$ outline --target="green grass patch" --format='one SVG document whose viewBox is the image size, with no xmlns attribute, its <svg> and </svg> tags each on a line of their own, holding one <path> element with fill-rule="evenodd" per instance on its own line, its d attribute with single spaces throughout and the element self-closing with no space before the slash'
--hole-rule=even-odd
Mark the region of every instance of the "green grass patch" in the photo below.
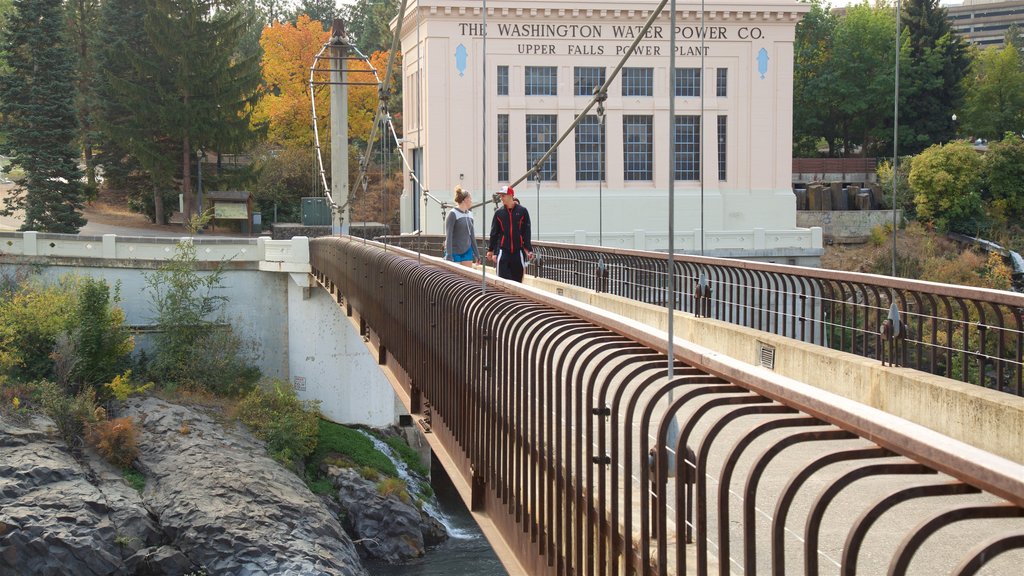
<svg viewBox="0 0 1024 576">
<path fill-rule="evenodd" d="M 330 479 L 326 478 L 322 478 L 320 479 L 307 481 L 307 485 L 314 494 L 334 494 L 335 490 L 334 486 Z"/>
<path fill-rule="evenodd" d="M 123 477 L 131 487 L 141 493 L 145 487 L 146 483 L 146 479 L 144 475 L 138 471 L 132 468 L 123 469 Z"/>
<path fill-rule="evenodd" d="M 346 464 L 352 467 L 368 467 L 378 471 L 386 476 L 397 477 L 398 473 L 393 463 L 382 453 L 377 450 L 370 439 L 353 429 L 321 419 L 319 423 L 319 436 L 316 448 L 309 458 L 307 471 L 310 477 L 319 477 L 319 465 L 326 460 L 333 460 L 340 464 Z"/>
</svg>

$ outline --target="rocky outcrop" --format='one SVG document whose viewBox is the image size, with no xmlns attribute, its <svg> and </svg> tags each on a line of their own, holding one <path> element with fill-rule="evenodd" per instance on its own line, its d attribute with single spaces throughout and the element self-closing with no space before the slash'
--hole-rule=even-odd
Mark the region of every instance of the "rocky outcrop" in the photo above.
<svg viewBox="0 0 1024 576">
<path fill-rule="evenodd" d="M 14 422 L 0 415 L 0 574 L 102 574 L 177 575 L 202 569 L 211 574 L 326 574 L 357 576 L 365 574 L 353 544 L 332 512 L 294 475 L 264 455 L 263 446 L 243 430 L 222 424 L 203 412 L 152 398 L 131 400 L 121 412 L 141 423 L 139 467 L 148 479 L 142 495 L 128 487 L 118 471 L 93 455 L 76 458 L 49 431 L 53 424 L 41 417 L 29 422 Z"/>
<path fill-rule="evenodd" d="M 376 482 L 364 478 L 353 469 L 328 467 L 327 472 L 338 491 L 346 527 L 364 555 L 392 563 L 396 563 L 424 555 L 425 547 L 445 541 L 447 533 L 443 525 L 412 504 L 405 502 L 397 495 L 381 495 Z"/>
<path fill-rule="evenodd" d="M 168 544 L 213 574 L 320 574 L 365 575 L 352 543 L 335 517 L 301 480 L 265 455 L 261 444 L 243 430 L 230 430 L 205 413 L 152 398 L 131 400 L 124 411 L 141 423 L 139 466 L 148 479 L 142 498 L 157 518 Z"/>
<path fill-rule="evenodd" d="M 162 536 L 136 491 L 128 487 L 118 472 L 97 458 L 88 456 L 81 461 L 72 456 L 62 443 L 46 432 L 54 424 L 45 418 L 36 418 L 29 422 L 15 422 L 0 416 L 0 560 L 0 573 L 33 574 L 131 574 L 134 566 L 128 560 L 138 548 L 158 543 Z"/>
</svg>

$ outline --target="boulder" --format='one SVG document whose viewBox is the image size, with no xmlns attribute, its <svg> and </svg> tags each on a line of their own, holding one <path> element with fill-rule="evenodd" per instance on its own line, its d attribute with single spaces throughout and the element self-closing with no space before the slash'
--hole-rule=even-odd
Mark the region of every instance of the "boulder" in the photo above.
<svg viewBox="0 0 1024 576">
<path fill-rule="evenodd" d="M 346 527 L 353 536 L 360 549 L 366 556 L 394 563 L 422 556 L 426 546 L 442 542 L 447 538 L 447 532 L 441 524 L 412 504 L 404 502 L 396 495 L 381 496 L 376 482 L 366 479 L 353 469 L 329 467 L 327 471 L 338 491 L 339 499 L 344 510 Z"/>
</svg>

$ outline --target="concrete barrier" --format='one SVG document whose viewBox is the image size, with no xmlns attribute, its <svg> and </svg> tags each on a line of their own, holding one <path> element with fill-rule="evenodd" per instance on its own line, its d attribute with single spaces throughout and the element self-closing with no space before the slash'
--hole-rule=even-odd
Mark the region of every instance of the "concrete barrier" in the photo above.
<svg viewBox="0 0 1024 576">
<path fill-rule="evenodd" d="M 1024 463 L 1024 398 L 906 368 L 883 367 L 879 361 L 712 319 L 695 317 L 689 313 L 676 312 L 673 325 L 675 336 L 753 365 L 760 365 L 764 346 L 773 348 L 774 360 L 773 370 L 779 374 L 892 414 L 1018 463 Z M 663 331 L 668 330 L 666 309 L 625 298 L 527 276 L 527 283 L 534 287 L 603 309 Z"/>
</svg>

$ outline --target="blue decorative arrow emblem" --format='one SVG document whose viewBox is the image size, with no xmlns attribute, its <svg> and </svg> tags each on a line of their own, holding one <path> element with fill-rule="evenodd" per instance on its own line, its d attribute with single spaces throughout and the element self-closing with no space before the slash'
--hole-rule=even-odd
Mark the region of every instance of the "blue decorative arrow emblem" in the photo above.
<svg viewBox="0 0 1024 576">
<path fill-rule="evenodd" d="M 758 67 L 758 71 L 761 79 L 765 79 L 765 75 L 768 69 L 768 62 L 769 58 L 766 49 L 762 47 L 759 52 L 757 56 Z"/>
<path fill-rule="evenodd" d="M 467 50 L 463 44 L 459 44 L 455 51 L 455 58 L 456 68 L 460 76 L 464 76 L 467 64 L 468 54 Z"/>
</svg>

